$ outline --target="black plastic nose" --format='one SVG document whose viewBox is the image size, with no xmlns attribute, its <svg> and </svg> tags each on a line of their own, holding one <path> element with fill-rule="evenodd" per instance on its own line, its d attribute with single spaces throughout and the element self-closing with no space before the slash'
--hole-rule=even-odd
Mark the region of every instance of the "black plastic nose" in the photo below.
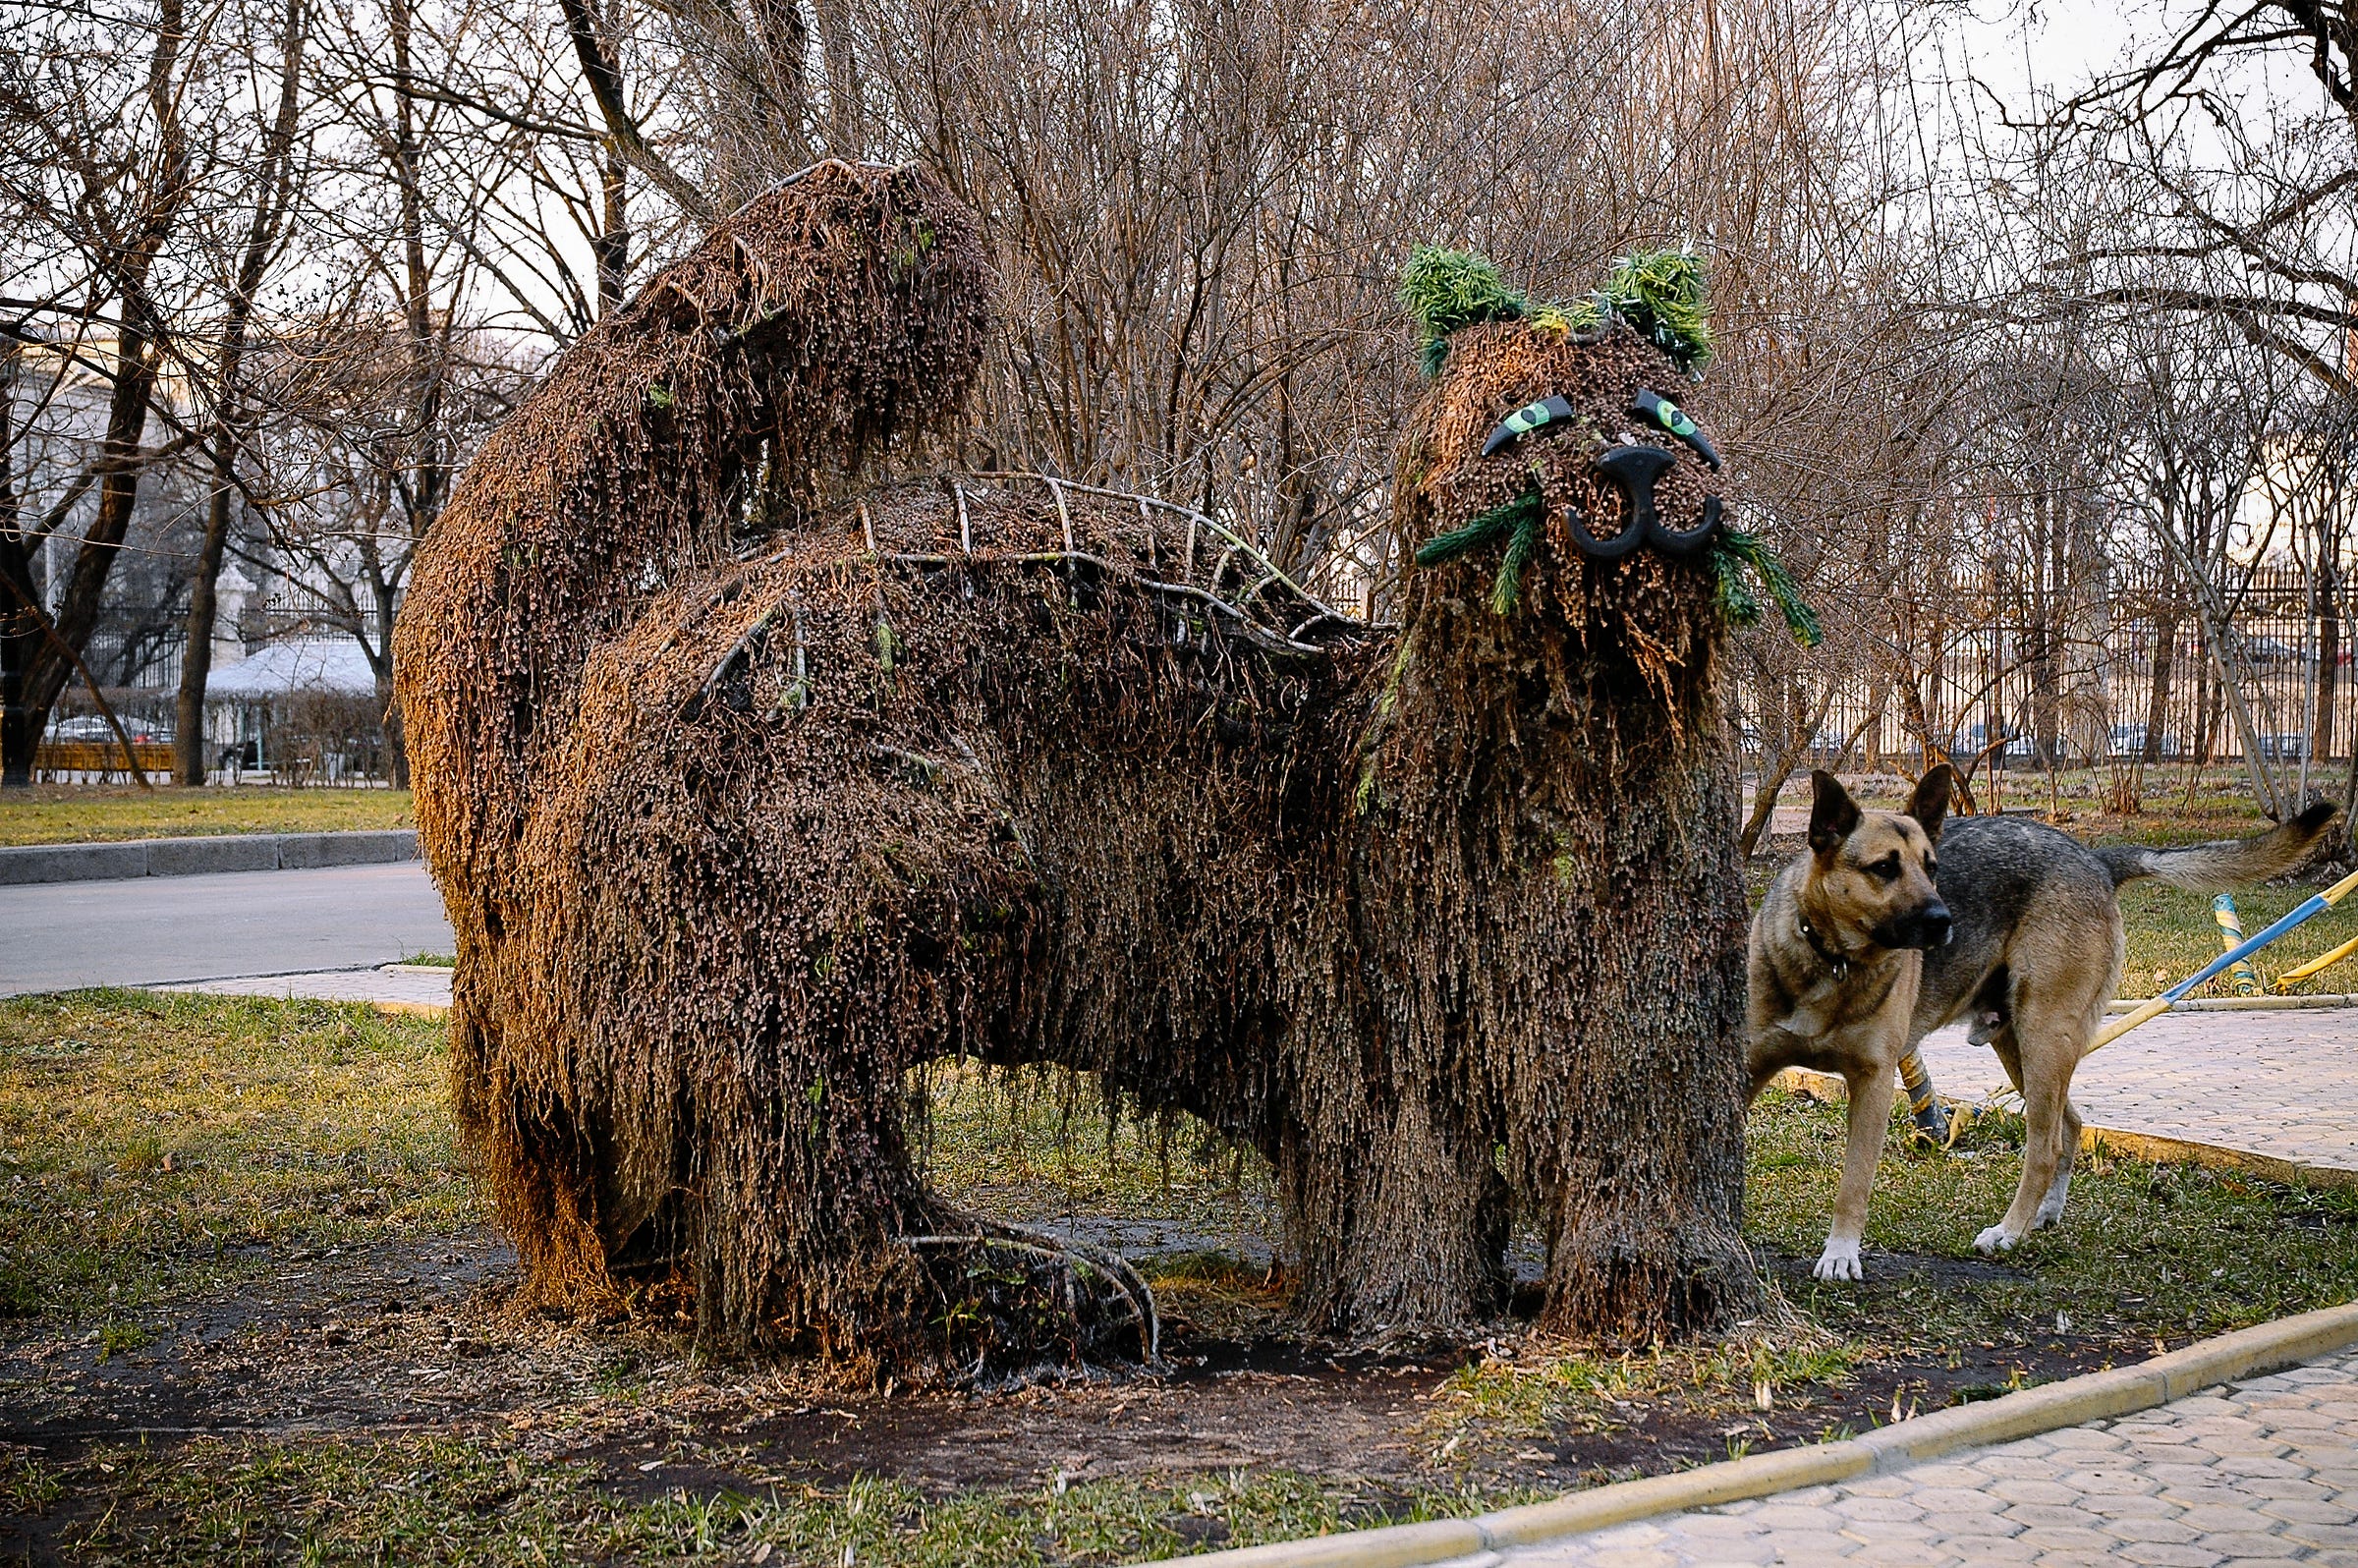
<svg viewBox="0 0 2358 1568">
<path fill-rule="evenodd" d="M 1659 532 L 1654 498 L 1656 482 L 1676 463 L 1673 455 L 1656 446 L 1615 446 L 1596 459 L 1597 471 L 1622 490 L 1628 503 L 1622 531 L 1608 539 L 1599 540 L 1588 531 L 1585 520 L 1576 508 L 1566 518 L 1575 547 L 1594 559 L 1608 560 L 1627 554 Z"/>
<path fill-rule="evenodd" d="M 1673 454 L 1653 445 L 1614 446 L 1598 458 L 1596 467 L 1629 495 L 1634 512 L 1652 517 L 1654 490 L 1660 477 L 1675 465 Z"/>
</svg>

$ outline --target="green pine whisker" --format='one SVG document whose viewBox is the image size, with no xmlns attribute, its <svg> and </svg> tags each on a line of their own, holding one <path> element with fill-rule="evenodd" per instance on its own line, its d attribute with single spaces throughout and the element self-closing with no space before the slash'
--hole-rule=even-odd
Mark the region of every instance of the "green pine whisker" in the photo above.
<svg viewBox="0 0 2358 1568">
<path fill-rule="evenodd" d="M 1491 603 L 1493 612 L 1503 616 L 1513 608 L 1518 598 L 1523 570 L 1536 551 L 1541 530 L 1542 509 L 1534 507 L 1517 523 L 1493 586 Z"/>
<path fill-rule="evenodd" d="M 1759 536 L 1725 528 L 1712 541 L 1712 553 L 1717 581 L 1717 603 L 1731 625 L 1752 626 L 1760 621 L 1763 608 L 1744 577 L 1746 567 L 1756 574 L 1782 616 L 1792 637 L 1805 647 L 1816 647 L 1823 640 L 1823 627 L 1813 608 L 1804 600 L 1795 582 Z"/>
</svg>

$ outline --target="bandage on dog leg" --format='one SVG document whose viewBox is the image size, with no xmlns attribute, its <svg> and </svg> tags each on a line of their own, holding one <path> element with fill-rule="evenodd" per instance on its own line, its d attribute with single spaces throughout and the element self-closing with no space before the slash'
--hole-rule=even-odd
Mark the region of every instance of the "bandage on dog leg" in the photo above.
<svg viewBox="0 0 2358 1568">
<path fill-rule="evenodd" d="M 1918 1050 L 1911 1048 L 1904 1053 L 1899 1064 L 1900 1077 L 1908 1094 L 1911 1120 L 1918 1136 L 1942 1148 L 1950 1147 L 1961 1128 L 1963 1118 L 1959 1108 L 1940 1103 L 1934 1084 Z"/>
</svg>

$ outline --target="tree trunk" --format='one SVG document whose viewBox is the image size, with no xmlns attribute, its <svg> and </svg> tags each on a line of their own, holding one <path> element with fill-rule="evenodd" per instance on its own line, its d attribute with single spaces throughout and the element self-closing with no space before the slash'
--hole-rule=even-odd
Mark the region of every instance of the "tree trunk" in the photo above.
<svg viewBox="0 0 2358 1568">
<path fill-rule="evenodd" d="M 2175 640 L 2178 634 L 2179 620 L 2173 608 L 2159 613 L 2155 626 L 2153 663 L 2141 758 L 2149 765 L 2162 760 L 2168 706 L 2174 670 Z"/>
<path fill-rule="evenodd" d="M 132 323 L 134 312 L 128 306 L 100 460 L 108 466 L 100 481 L 98 511 L 82 541 L 49 629 L 34 627 L 10 723 L 0 737 L 0 773 L 27 779 L 50 709 L 77 673 L 75 657 L 86 644 L 99 617 L 104 588 L 135 509 L 141 470 L 138 461 L 156 375 L 155 355 L 147 338 Z"/>
<path fill-rule="evenodd" d="M 231 523 L 238 437 L 237 382 L 254 302 L 292 196 L 289 163 L 296 131 L 305 24 L 302 0 L 292 0 L 286 13 L 279 98 L 255 176 L 255 196 L 224 322 L 215 388 L 218 402 L 212 481 L 204 532 L 191 589 L 181 680 L 176 703 L 175 773 L 181 785 L 201 786 L 206 779 L 204 714 L 217 614 L 217 588 Z"/>
<path fill-rule="evenodd" d="M 189 195 L 188 155 L 181 116 L 182 83 L 177 80 L 185 13 L 183 0 L 161 0 L 145 96 L 158 129 L 157 167 L 126 248 L 109 256 L 103 275 L 118 297 L 122 321 L 101 454 L 98 508 L 78 551 L 54 614 L 43 627 L 37 610 L 28 612 L 35 626 L 32 638 L 18 641 L 28 650 L 0 735 L 0 778 L 27 779 L 48 712 L 73 677 L 99 615 L 104 589 L 133 516 L 141 476 L 140 448 L 158 371 L 160 323 L 146 290 L 150 271 Z"/>
<path fill-rule="evenodd" d="M 2309 755 L 2322 759 L 2332 756 L 2336 740 L 2335 708 L 2341 626 L 2338 604 L 2338 565 L 2331 557 L 2330 537 L 2328 547 L 2321 551 L 2315 589 L 2319 632 L 2314 733 Z"/>
<path fill-rule="evenodd" d="M 204 532 L 191 586 L 185 647 L 176 703 L 175 781 L 185 786 L 200 786 L 207 782 L 205 709 L 217 617 L 217 588 L 230 526 L 229 474 L 234 455 L 225 432 L 215 455 L 215 469 Z"/>
<path fill-rule="evenodd" d="M 601 171 L 601 227 L 591 244 L 596 276 L 598 319 L 604 320 L 624 300 L 630 261 L 631 231 L 628 220 L 627 166 L 619 156 L 609 151 L 604 158 Z"/>
<path fill-rule="evenodd" d="M 14 424 L 14 395 L 23 350 L 14 342 L 0 343 L 0 573 L 15 591 L 0 593 L 0 755 L 8 763 L 0 775 L 0 787 L 21 788 L 30 785 L 31 747 L 18 745 L 15 735 L 28 723 L 24 700 L 25 676 L 39 630 L 26 605 L 36 601 L 39 590 L 31 576 L 32 554 L 25 548 L 22 532 L 22 503 L 15 476 L 16 434 Z"/>
</svg>

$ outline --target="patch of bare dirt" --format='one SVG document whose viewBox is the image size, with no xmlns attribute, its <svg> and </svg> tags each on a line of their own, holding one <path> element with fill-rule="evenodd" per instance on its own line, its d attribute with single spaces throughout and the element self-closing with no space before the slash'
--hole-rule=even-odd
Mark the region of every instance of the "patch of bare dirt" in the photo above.
<svg viewBox="0 0 2358 1568">
<path fill-rule="evenodd" d="M 146 1316 L 147 1345 L 102 1357 L 94 1336 L 26 1324 L 0 1343 L 0 1433 L 62 1461 L 98 1442 L 174 1442 L 199 1435 L 365 1435 L 433 1430 L 497 1438 L 536 1457 L 589 1461 L 626 1497 L 687 1489 L 840 1483 L 856 1475 L 891 1476 L 937 1494 L 964 1487 L 1161 1472 L 1266 1467 L 1401 1482 L 1452 1464 L 1433 1431 L 1445 1381 L 1484 1348 L 1436 1344 L 1377 1354 L 1279 1335 L 1215 1336 L 1179 1328 L 1166 1343 L 1164 1369 L 985 1392 L 921 1390 L 850 1397 L 794 1368 L 713 1365 L 689 1356 L 684 1340 L 637 1328 L 551 1322 L 508 1309 L 514 1255 L 487 1231 L 345 1257 L 286 1255 L 262 1282 L 233 1296 L 177 1305 Z M 1558 1487 L 1791 1445 L 1996 1393 L 2023 1378 L 2064 1376 L 2141 1353 L 2102 1330 L 2035 1346 L 1967 1347 L 1939 1360 L 1868 1363 L 1850 1380 L 1780 1395 L 1767 1411 L 1721 1399 L 1628 1402 L 1592 1429 L 1475 1447 L 1452 1462 L 1489 1484 Z M 1965 1289 L 2019 1277 L 1999 1263 L 1882 1257 L 1883 1273 Z M 1778 1273 L 1806 1279 L 1806 1261 L 1778 1259 Z"/>
</svg>

